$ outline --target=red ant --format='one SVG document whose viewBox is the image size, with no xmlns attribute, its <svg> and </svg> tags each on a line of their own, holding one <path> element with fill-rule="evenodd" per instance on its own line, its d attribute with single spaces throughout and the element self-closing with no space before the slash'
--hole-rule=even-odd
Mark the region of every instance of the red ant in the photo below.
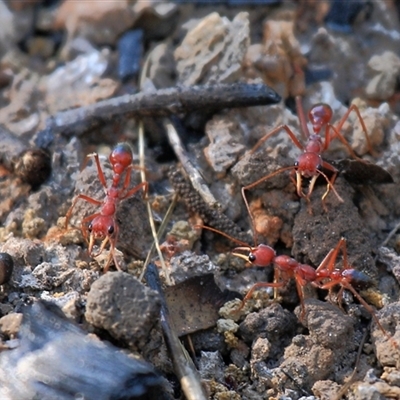
<svg viewBox="0 0 400 400">
<path fill-rule="evenodd" d="M 146 194 L 148 183 L 143 182 L 128 190 L 131 177 L 131 170 L 138 167 L 132 165 L 133 156 L 130 146 L 126 143 L 118 143 L 110 154 L 109 159 L 113 171 L 112 184 L 108 188 L 105 178 L 97 153 L 90 154 L 86 157 L 94 157 L 97 169 L 99 179 L 105 190 L 105 198 L 101 201 L 80 193 L 75 197 L 66 215 L 65 229 L 67 229 L 70 218 L 74 207 L 79 199 L 85 200 L 90 203 L 101 207 L 100 211 L 85 217 L 82 221 L 82 232 L 86 241 L 89 233 L 89 245 L 88 249 L 89 253 L 92 257 L 96 257 L 101 254 L 108 242 L 110 243 L 110 250 L 108 259 L 103 271 L 107 272 L 112 259 L 116 268 L 121 271 L 115 253 L 115 248 L 119 230 L 115 215 L 118 203 L 122 200 L 131 197 L 139 190 L 143 188 Z M 92 254 L 94 244 L 96 240 L 102 240 L 99 251 L 96 254 Z M 123 182 L 122 187 L 118 187 L 124 173 L 125 175 Z M 90 221 L 89 225 L 86 224 Z"/>
<path fill-rule="evenodd" d="M 334 192 L 339 201 L 343 203 L 343 200 L 334 188 L 334 184 L 338 171 L 334 166 L 323 160 L 321 154 L 327 150 L 332 140 L 338 138 L 348 150 L 351 156 L 358 160 L 362 161 L 355 153 L 345 138 L 340 132 L 350 113 L 354 111 L 357 115 L 360 121 L 367 143 L 370 153 L 372 148 L 365 124 L 361 116 L 359 109 L 355 105 L 351 105 L 345 114 L 335 127 L 331 122 L 333 114 L 331 107 L 327 104 L 321 103 L 314 105 L 310 110 L 308 114 L 309 120 L 312 126 L 313 133 L 310 133 L 305 116 L 300 96 L 295 97 L 296 107 L 302 135 L 307 142 L 303 145 L 287 125 L 281 125 L 277 127 L 260 139 L 250 152 L 253 153 L 269 138 L 273 135 L 284 129 L 292 140 L 296 147 L 303 151 L 293 166 L 283 167 L 242 188 L 242 194 L 247 208 L 249 211 L 249 206 L 245 195 L 245 191 L 254 187 L 263 182 L 284 171 L 291 170 L 290 178 L 295 185 L 299 197 L 303 197 L 309 202 L 314 186 L 319 175 L 320 175 L 327 181 L 327 188 L 322 197 L 323 205 L 325 208 L 324 201 L 330 190 Z M 306 195 L 302 189 L 302 178 L 310 178 L 308 193 Z M 332 173 L 331 179 L 321 170 L 326 169 Z"/>
<path fill-rule="evenodd" d="M 371 282 L 370 278 L 364 273 L 353 268 L 349 265 L 347 255 L 346 238 L 341 238 L 336 247 L 329 252 L 316 270 L 316 278 L 313 280 L 312 285 L 320 289 L 324 289 L 329 290 L 329 298 L 331 298 L 331 289 L 339 284 L 340 288 L 337 297 L 340 301 L 339 305 L 341 308 L 341 301 L 343 297 L 343 291 L 346 289 L 350 291 L 371 315 L 379 328 L 388 339 L 398 348 L 398 345 L 382 326 L 372 307 L 364 300 L 354 287 L 353 284 L 362 285 L 369 285 Z M 343 261 L 343 268 L 339 269 L 334 267 L 340 250 L 342 251 Z"/>
<path fill-rule="evenodd" d="M 280 288 L 286 286 L 290 279 L 294 277 L 300 301 L 301 309 L 300 320 L 303 320 L 305 313 L 304 298 L 303 287 L 310 283 L 317 288 L 331 290 L 334 286 L 341 285 L 338 295 L 338 297 L 342 296 L 345 289 L 351 291 L 354 295 L 372 316 L 379 327 L 386 337 L 393 341 L 393 340 L 380 323 L 374 311 L 358 293 L 354 288 L 352 284 L 366 284 L 370 283 L 369 277 L 362 272 L 350 267 L 347 261 L 346 239 L 341 238 L 336 248 L 332 249 L 322 261 L 316 270 L 309 265 L 300 263 L 296 260 L 289 256 L 285 255 L 276 256 L 275 250 L 267 245 L 261 244 L 256 247 L 252 247 L 222 232 L 210 227 L 202 226 L 197 226 L 218 233 L 233 241 L 243 245 L 232 250 L 232 254 L 241 258 L 248 262 L 253 266 L 262 267 L 266 267 L 273 264 L 275 269 L 275 282 L 259 282 L 254 284 L 243 299 L 239 311 L 251 297 L 255 290 L 264 287 Z M 344 268 L 340 269 L 335 269 L 335 262 L 341 248 L 343 255 Z M 247 254 L 240 253 L 240 251 L 247 251 Z"/>
<path fill-rule="evenodd" d="M 308 265 L 299 263 L 294 259 L 286 255 L 277 256 L 275 250 L 271 247 L 264 244 L 260 244 L 256 247 L 252 247 L 222 232 L 210 227 L 204 226 L 196 226 L 218 233 L 232 241 L 243 245 L 235 248 L 231 252 L 232 254 L 243 259 L 248 262 L 253 266 L 262 267 L 266 267 L 273 264 L 275 271 L 275 282 L 259 282 L 254 284 L 243 299 L 240 309 L 242 308 L 248 299 L 250 299 L 255 290 L 262 287 L 280 288 L 285 286 L 291 278 L 295 279 L 298 294 L 300 299 L 301 307 L 301 320 L 305 313 L 303 287 L 308 283 L 316 279 L 316 273 L 315 269 Z M 247 254 L 244 254 L 239 251 L 247 251 Z"/>
</svg>

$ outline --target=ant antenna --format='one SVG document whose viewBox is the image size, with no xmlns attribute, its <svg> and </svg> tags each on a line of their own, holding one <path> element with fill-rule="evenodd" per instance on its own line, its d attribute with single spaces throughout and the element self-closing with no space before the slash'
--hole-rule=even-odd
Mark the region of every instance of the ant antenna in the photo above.
<svg viewBox="0 0 400 400">
<path fill-rule="evenodd" d="M 198 224 L 193 226 L 196 229 L 205 229 L 221 235 L 235 243 L 236 243 L 244 247 L 249 247 L 247 248 L 252 249 L 252 247 L 248 244 L 227 234 L 226 233 L 211 227 L 203 225 Z"/>
</svg>

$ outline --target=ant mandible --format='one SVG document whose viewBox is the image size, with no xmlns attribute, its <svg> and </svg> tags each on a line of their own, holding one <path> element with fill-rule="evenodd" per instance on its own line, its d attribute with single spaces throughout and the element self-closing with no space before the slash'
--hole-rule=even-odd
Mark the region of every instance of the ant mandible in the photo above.
<svg viewBox="0 0 400 400">
<path fill-rule="evenodd" d="M 259 282 L 254 284 L 247 293 L 243 300 L 239 310 L 243 308 L 245 304 L 252 296 L 255 290 L 264 287 L 280 288 L 286 286 L 290 279 L 294 277 L 301 306 L 301 314 L 300 319 L 304 318 L 305 312 L 303 287 L 308 283 L 316 279 L 316 272 L 314 268 L 308 265 L 299 263 L 294 259 L 286 255 L 277 256 L 275 250 L 271 247 L 264 244 L 260 244 L 256 247 L 252 247 L 222 232 L 210 227 L 197 225 L 198 228 L 204 228 L 219 234 L 227 238 L 232 241 L 242 245 L 242 246 L 234 248 L 231 252 L 233 255 L 241 258 L 248 262 L 253 266 L 260 267 L 267 267 L 272 264 L 274 268 L 275 277 L 273 282 Z M 246 250 L 246 254 L 240 253 Z"/>
<path fill-rule="evenodd" d="M 329 298 L 331 298 L 331 292 L 334 287 L 339 285 L 340 287 L 337 297 L 340 307 L 343 296 L 343 292 L 345 289 L 350 291 L 371 315 L 377 325 L 382 332 L 392 343 L 397 348 L 399 347 L 393 339 L 382 326 L 376 314 L 373 309 L 361 296 L 356 290 L 353 285 L 371 285 L 371 279 L 364 273 L 353 268 L 348 263 L 346 239 L 342 237 L 335 248 L 331 250 L 321 263 L 316 270 L 316 278 L 311 282 L 314 287 L 321 289 L 329 290 Z M 340 251 L 342 251 L 343 263 L 343 268 L 336 268 L 335 266 L 338 255 Z"/>
<path fill-rule="evenodd" d="M 97 153 L 90 154 L 86 157 L 93 157 L 96 164 L 99 179 L 104 188 L 105 194 L 105 198 L 101 201 L 88 196 L 84 194 L 78 194 L 74 199 L 66 215 L 65 229 L 67 229 L 70 218 L 74 207 L 79 199 L 83 200 L 100 207 L 100 211 L 85 217 L 82 221 L 81 227 L 84 238 L 87 240 L 89 232 L 89 244 L 88 249 L 89 253 L 92 257 L 96 257 L 101 254 L 107 244 L 110 243 L 110 249 L 107 261 L 103 272 L 107 272 L 111 262 L 113 259 L 116 269 L 121 270 L 116 257 L 115 252 L 119 229 L 116 219 L 116 212 L 119 202 L 132 196 L 138 191 L 143 188 L 145 194 L 147 191 L 148 182 L 143 182 L 130 189 L 129 188 L 131 176 L 131 170 L 139 168 L 132 164 L 133 156 L 130 146 L 126 143 L 118 143 L 110 154 L 109 159 L 113 172 L 112 182 L 110 187 L 107 186 L 106 180 Z M 93 254 L 93 247 L 96 240 L 103 240 L 97 253 Z M 119 187 L 124 173 L 125 176 L 121 187 Z"/>
<path fill-rule="evenodd" d="M 367 143 L 370 154 L 372 151 L 372 147 L 365 124 L 358 108 L 355 104 L 351 105 L 347 111 L 335 126 L 331 124 L 333 113 L 331 107 L 327 104 L 323 103 L 319 103 L 313 106 L 308 113 L 308 117 L 311 124 L 313 132 L 311 134 L 308 127 L 300 96 L 295 98 L 302 137 L 306 141 L 305 145 L 302 144 L 291 129 L 286 125 L 281 125 L 277 127 L 260 139 L 250 152 L 253 153 L 269 138 L 284 129 L 297 148 L 303 151 L 296 161 L 293 166 L 283 167 L 242 188 L 242 196 L 250 214 L 248 202 L 245 195 L 245 191 L 250 189 L 280 173 L 291 169 L 290 178 L 295 185 L 298 196 L 304 198 L 309 202 L 318 176 L 322 176 L 327 181 L 327 188 L 322 197 L 323 207 L 325 207 L 324 201 L 330 190 L 334 192 L 339 201 L 344 202 L 334 187 L 334 183 L 338 173 L 337 168 L 322 159 L 322 153 L 327 150 L 332 140 L 338 138 L 347 149 L 352 157 L 358 160 L 363 161 L 355 153 L 345 138 L 340 132 L 345 122 L 353 110 L 356 114 L 361 124 Z M 302 187 L 302 178 L 310 179 L 308 194 L 304 193 Z M 324 169 L 330 171 L 332 175 L 330 179 L 322 170 Z"/>
</svg>

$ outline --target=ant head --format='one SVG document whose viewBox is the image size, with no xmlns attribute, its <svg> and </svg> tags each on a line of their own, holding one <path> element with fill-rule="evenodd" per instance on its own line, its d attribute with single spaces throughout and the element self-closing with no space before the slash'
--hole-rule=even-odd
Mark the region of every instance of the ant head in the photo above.
<svg viewBox="0 0 400 400">
<path fill-rule="evenodd" d="M 113 169 L 116 173 L 120 174 L 132 163 L 133 157 L 132 150 L 128 143 L 124 142 L 122 143 L 118 143 L 110 154 L 109 159 L 113 167 Z"/>
<path fill-rule="evenodd" d="M 331 121 L 333 113 L 331 108 L 329 105 L 322 103 L 318 103 L 311 108 L 308 114 L 311 125 L 312 123 L 314 133 L 317 134 L 319 133 L 322 127 L 326 125 Z"/>
<path fill-rule="evenodd" d="M 89 224 L 87 228 L 91 238 L 96 239 L 103 239 L 107 237 L 111 238 L 111 237 L 115 236 L 116 230 L 116 226 L 113 219 L 108 216 L 102 216 L 100 215 L 93 219 L 93 221 Z"/>
<path fill-rule="evenodd" d="M 294 167 L 300 174 L 306 178 L 311 178 L 317 175 L 322 166 L 323 162 L 321 156 L 318 154 L 305 152 L 299 156 L 298 160 L 295 162 Z"/>
<path fill-rule="evenodd" d="M 232 250 L 232 254 L 245 260 L 249 262 L 254 266 L 262 267 L 266 267 L 271 264 L 274 259 L 276 255 L 275 251 L 269 246 L 261 244 L 254 248 L 250 247 L 238 247 Z M 247 255 L 237 251 L 244 251 L 248 251 Z"/>
</svg>

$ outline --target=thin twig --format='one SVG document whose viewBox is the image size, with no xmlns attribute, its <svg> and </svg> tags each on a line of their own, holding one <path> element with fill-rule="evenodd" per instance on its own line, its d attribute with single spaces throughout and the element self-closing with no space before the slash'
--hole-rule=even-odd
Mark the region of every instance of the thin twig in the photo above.
<svg viewBox="0 0 400 400">
<path fill-rule="evenodd" d="M 175 208 L 177 202 L 178 196 L 177 194 L 174 194 L 172 201 L 162 221 L 158 231 L 157 232 L 157 241 L 153 241 L 153 242 L 145 260 L 141 274 L 139 278 L 140 281 L 142 281 L 147 267 L 153 255 L 156 245 L 164 233 L 173 211 Z"/>
<path fill-rule="evenodd" d="M 150 225 L 156 250 L 159 257 L 162 269 L 163 270 L 167 285 L 171 285 L 171 282 L 166 264 L 158 242 L 158 239 L 152 211 L 151 205 L 148 199 L 146 199 L 146 206 Z M 139 158 L 141 170 L 141 176 L 142 182 L 146 181 L 145 170 L 144 142 L 144 130 L 143 123 L 141 120 L 139 123 L 138 148 L 139 146 Z M 143 271 L 141 275 L 142 278 Z"/>
<path fill-rule="evenodd" d="M 188 154 L 184 148 L 179 136 L 175 128 L 172 123 L 169 119 L 164 119 L 163 122 L 165 128 L 166 128 L 169 141 L 177 157 L 181 163 L 184 170 L 187 174 L 194 188 L 208 205 L 211 208 L 215 209 L 220 207 L 218 203 L 210 191 L 206 183 L 203 178 L 198 171 L 194 166 L 189 158 Z"/>
<path fill-rule="evenodd" d="M 382 242 L 381 247 L 384 246 L 388 245 L 387 244 L 400 228 L 400 220 L 396 225 L 389 233 L 385 240 Z"/>
</svg>

